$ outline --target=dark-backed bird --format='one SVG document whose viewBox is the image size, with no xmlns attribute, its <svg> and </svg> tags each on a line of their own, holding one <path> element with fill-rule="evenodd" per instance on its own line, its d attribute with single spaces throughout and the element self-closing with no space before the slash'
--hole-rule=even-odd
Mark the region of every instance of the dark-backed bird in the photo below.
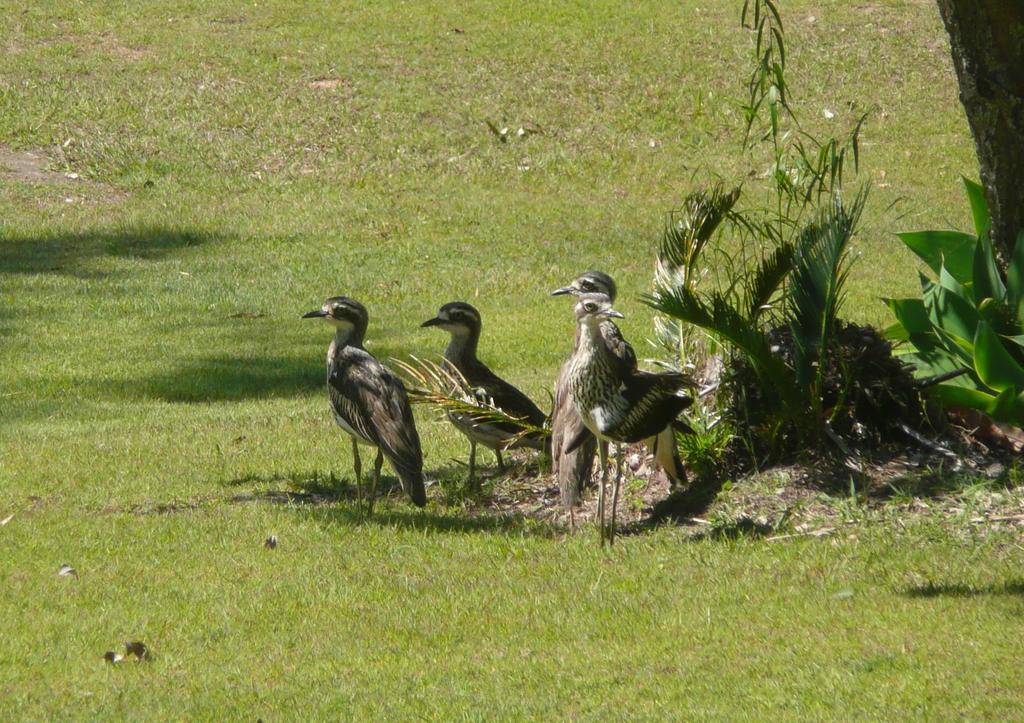
<svg viewBox="0 0 1024 723">
<path fill-rule="evenodd" d="M 547 416 L 521 391 L 492 372 L 476 355 L 482 328 L 480 313 L 470 304 L 457 301 L 443 305 L 435 317 L 424 322 L 421 327 L 438 327 L 450 333 L 450 341 L 444 354 L 445 365 L 454 368 L 472 390 L 477 400 L 499 409 L 510 417 L 522 420 L 533 427 L 543 427 Z M 481 444 L 495 452 L 499 469 L 503 469 L 502 450 L 516 447 L 545 448 L 546 437 L 536 433 L 523 434 L 523 427 L 510 422 L 476 418 L 461 414 L 450 414 L 449 419 L 470 440 L 469 480 L 474 481 L 476 445 Z"/>
<path fill-rule="evenodd" d="M 577 504 L 581 492 L 591 479 L 597 440 L 591 435 L 586 435 L 586 428 L 576 411 L 569 394 L 570 358 L 563 366 L 556 383 L 552 419 L 552 464 L 558 480 L 563 505 L 570 510 Z M 670 425 L 645 442 L 657 464 L 664 470 L 672 486 L 686 483 L 686 474 L 678 452 L 675 433 Z M 616 297 L 616 286 L 611 276 L 599 271 L 587 271 L 575 279 L 570 285 L 554 290 L 551 295 L 571 294 L 575 297 L 589 293 L 605 294 L 613 304 Z M 630 345 L 623 339 L 617 326 L 609 319 L 600 324 L 602 337 L 610 352 L 617 356 L 623 364 L 636 370 L 636 357 Z M 565 451 L 569 441 L 582 435 L 582 440 L 572 452 Z M 579 345 L 581 330 L 577 327 L 574 349 Z"/>
<path fill-rule="evenodd" d="M 401 380 L 362 347 L 368 324 L 368 312 L 361 303 L 345 296 L 327 298 L 320 309 L 305 314 L 302 318 L 322 318 L 334 328 L 335 334 L 327 353 L 327 383 L 330 402 L 335 421 L 352 439 L 353 462 L 359 496 L 362 504 L 362 474 L 358 445 L 363 444 L 377 449 L 368 506 L 371 514 L 384 458 L 388 460 L 400 479 L 403 488 L 417 506 L 423 507 L 426 503 L 421 446 L 407 394 Z"/>
<path fill-rule="evenodd" d="M 602 327 L 616 318 L 624 318 L 612 306 L 606 294 L 587 293 L 580 295 L 574 309 L 578 332 L 578 343 L 570 360 L 569 379 L 569 394 L 584 425 L 599 441 L 626 443 L 638 442 L 657 435 L 675 422 L 679 414 L 694 402 L 686 390 L 693 384 L 685 375 L 677 372 L 652 373 L 637 370 L 632 350 L 614 351 L 608 343 Z M 616 476 L 613 491 L 611 523 L 606 532 L 605 523 L 605 490 L 607 479 L 607 454 L 605 445 L 599 445 L 601 460 L 601 480 L 599 488 L 598 515 L 601 540 L 614 541 L 615 518 L 622 473 L 621 454 L 616 455 Z M 585 440 L 585 435 L 579 434 L 565 447 L 570 453 Z M 629 348 L 628 343 L 619 335 L 622 344 Z"/>
</svg>

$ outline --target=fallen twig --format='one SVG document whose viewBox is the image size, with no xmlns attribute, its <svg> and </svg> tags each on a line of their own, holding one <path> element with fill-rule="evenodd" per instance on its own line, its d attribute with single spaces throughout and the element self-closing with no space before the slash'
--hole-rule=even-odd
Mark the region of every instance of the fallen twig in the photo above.
<svg viewBox="0 0 1024 723">
<path fill-rule="evenodd" d="M 811 531 L 779 535 L 767 538 L 766 539 L 767 542 L 771 542 L 789 539 L 805 537 L 822 537 L 835 533 L 835 528 L 831 527 L 827 527 Z"/>
<path fill-rule="evenodd" d="M 917 380 L 916 385 L 919 390 L 923 390 L 930 387 L 958 377 L 971 371 L 970 367 L 962 367 L 952 371 L 926 378 Z"/>
<path fill-rule="evenodd" d="M 937 453 L 950 459 L 954 462 L 954 471 L 958 470 L 963 466 L 963 462 L 959 456 L 951 450 L 917 432 L 907 425 L 901 423 L 899 426 L 901 430 L 917 443 L 929 450 Z"/>
<path fill-rule="evenodd" d="M 844 456 L 844 465 L 858 473 L 863 473 L 864 466 L 859 454 L 851 449 L 842 438 L 841 436 L 834 431 L 829 423 L 825 421 L 824 428 L 827 435 L 842 453 Z"/>
</svg>

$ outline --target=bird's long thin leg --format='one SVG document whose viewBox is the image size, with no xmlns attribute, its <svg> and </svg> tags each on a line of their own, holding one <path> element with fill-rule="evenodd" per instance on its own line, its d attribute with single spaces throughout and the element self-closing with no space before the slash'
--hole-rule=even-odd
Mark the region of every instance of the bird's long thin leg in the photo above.
<svg viewBox="0 0 1024 723">
<path fill-rule="evenodd" d="M 372 515 L 377 492 L 382 466 L 384 459 L 382 451 L 378 448 L 374 466 L 373 475 L 369 497 L 369 505 L 368 514 Z"/>
<path fill-rule="evenodd" d="M 609 544 L 613 546 L 615 538 L 617 506 L 623 470 L 622 469 L 622 461 L 623 445 L 617 445 L 616 462 L 616 474 L 613 491 L 612 499 L 611 522 L 609 532 Z"/>
<path fill-rule="evenodd" d="M 503 472 L 505 471 L 505 467 L 501 453 L 500 449 L 495 449 L 495 455 L 496 455 L 498 471 Z"/>
<path fill-rule="evenodd" d="M 354 436 L 352 439 L 353 463 L 354 471 L 356 479 L 357 495 L 357 508 L 361 514 L 363 504 L 362 497 L 361 474 L 361 462 L 357 442 Z"/>
<path fill-rule="evenodd" d="M 476 446 L 476 442 L 470 439 L 469 471 L 469 484 L 470 488 L 475 488 L 475 468 Z"/>
<path fill-rule="evenodd" d="M 600 443 L 599 448 L 600 465 L 601 465 L 598 496 L 598 508 L 597 512 L 599 527 L 599 537 L 602 548 L 605 543 L 605 491 L 607 479 L 607 445 Z"/>
</svg>

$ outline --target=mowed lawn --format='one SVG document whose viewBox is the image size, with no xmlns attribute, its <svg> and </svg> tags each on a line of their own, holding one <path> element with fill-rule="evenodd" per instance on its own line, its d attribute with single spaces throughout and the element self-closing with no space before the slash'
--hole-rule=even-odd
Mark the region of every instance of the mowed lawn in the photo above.
<svg viewBox="0 0 1024 723">
<path fill-rule="evenodd" d="M 715 180 L 745 183 L 747 207 L 763 203 L 764 154 L 743 152 L 741 108 L 752 40 L 739 26 L 740 1 L 625 3 L 36 2 L 0 13 L 0 154 L 0 202 L 0 522 L 0 718 L 206 718 L 717 718 L 1018 717 L 1024 700 L 1020 655 L 1024 608 L 1020 535 L 945 525 L 861 523 L 825 540 L 693 540 L 671 527 L 621 538 L 612 552 L 598 550 L 592 529 L 573 535 L 539 521 L 475 513 L 437 484 L 424 512 L 395 496 L 364 521 L 344 498 L 300 505 L 286 496 L 352 478 L 350 446 L 326 410 L 322 365 L 330 330 L 299 316 L 335 293 L 358 297 L 370 310 L 369 349 L 382 358 L 440 355 L 445 339 L 418 326 L 448 300 L 469 300 L 485 318 L 481 357 L 547 407 L 549 387 L 574 337 L 568 302 L 547 295 L 586 268 L 603 268 L 619 281 L 624 332 L 644 358 L 652 315 L 636 298 L 650 287 L 655 251 L 667 213 L 690 191 Z M 839 134 L 865 112 L 861 176 L 874 184 L 849 291 L 848 317 L 881 325 L 887 317 L 880 297 L 914 291 L 917 269 L 893 231 L 968 224 L 959 176 L 977 172 L 938 10 L 926 0 L 851 3 L 785 2 L 793 99 L 811 131 Z M 417 416 L 430 476 L 455 480 L 467 445 L 422 408 Z M 146 642 L 155 659 L 110 666 L 102 657 L 132 639 Z M 486 120 L 511 131 L 504 144 L 487 129 Z"/>
</svg>

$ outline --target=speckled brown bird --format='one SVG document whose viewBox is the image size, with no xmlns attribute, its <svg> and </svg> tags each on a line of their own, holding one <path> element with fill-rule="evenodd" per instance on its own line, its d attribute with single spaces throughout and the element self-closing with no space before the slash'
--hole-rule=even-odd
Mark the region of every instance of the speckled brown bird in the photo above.
<svg viewBox="0 0 1024 723">
<path fill-rule="evenodd" d="M 616 350 L 607 342 L 607 332 L 601 328 L 613 319 L 623 317 L 613 307 L 607 294 L 581 294 L 574 308 L 578 331 L 578 342 L 570 362 L 568 388 L 575 408 L 587 430 L 600 441 L 631 443 L 645 440 L 676 424 L 678 415 L 693 403 L 693 398 L 687 391 L 694 384 L 684 375 L 677 372 L 652 373 L 637 370 L 635 356 L 627 342 L 618 335 L 626 349 Z M 604 445 L 599 445 L 601 460 L 598 512 L 602 544 L 605 539 L 614 542 L 615 518 L 621 475 L 621 454 L 616 455 L 616 475 L 613 493 L 611 523 L 606 532 L 605 523 L 605 486 L 607 479 L 607 453 Z M 570 452 L 581 444 L 586 435 L 581 433 L 569 441 L 565 449 Z"/>
<path fill-rule="evenodd" d="M 592 477 L 593 463 L 597 450 L 596 438 L 583 436 L 578 446 L 571 452 L 566 451 L 568 441 L 579 437 L 586 428 L 576 412 L 568 392 L 571 357 L 562 367 L 555 388 L 552 418 L 552 466 L 558 480 L 563 506 L 570 510 L 578 504 L 580 495 Z M 674 430 L 670 425 L 645 442 L 657 464 L 664 470 L 672 486 L 686 484 L 686 474 L 679 454 Z M 576 297 L 588 293 L 605 294 L 613 304 L 617 290 L 614 280 L 607 274 L 599 271 L 588 271 L 577 277 L 570 285 L 554 290 L 552 296 L 570 294 Z M 609 350 L 625 364 L 636 370 L 635 354 L 614 323 L 608 320 L 601 323 L 600 328 Z M 578 327 L 574 349 L 579 345 L 580 331 Z"/>
</svg>

